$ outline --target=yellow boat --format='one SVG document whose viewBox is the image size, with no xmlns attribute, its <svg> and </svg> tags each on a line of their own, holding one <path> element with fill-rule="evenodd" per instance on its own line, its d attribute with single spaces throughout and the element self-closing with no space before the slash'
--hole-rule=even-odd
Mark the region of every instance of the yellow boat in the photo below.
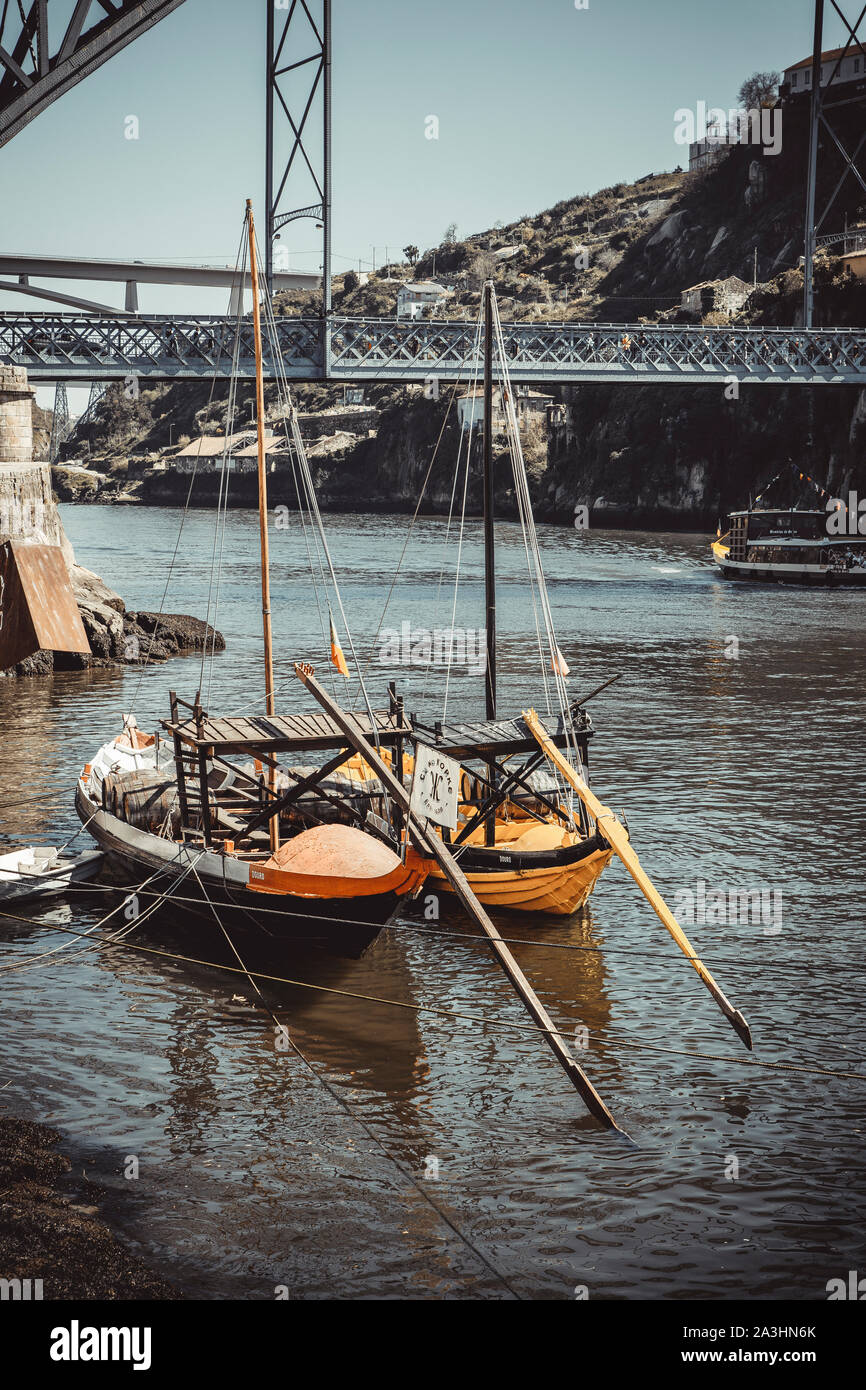
<svg viewBox="0 0 866 1390">
<path fill-rule="evenodd" d="M 571 915 L 585 906 L 601 873 L 610 861 L 612 850 L 601 846 L 595 837 L 581 837 L 551 824 L 536 824 L 516 840 L 501 840 L 497 824 L 496 846 L 472 845 L 457 858 L 474 893 L 485 906 L 514 911 L 543 913 L 564 916 Z M 439 866 L 434 865 L 428 878 L 446 893 L 455 891 Z"/>
</svg>

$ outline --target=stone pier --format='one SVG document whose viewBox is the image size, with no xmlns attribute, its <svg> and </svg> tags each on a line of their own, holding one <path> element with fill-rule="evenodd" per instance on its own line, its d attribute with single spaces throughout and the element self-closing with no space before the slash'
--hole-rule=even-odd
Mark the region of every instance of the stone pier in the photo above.
<svg viewBox="0 0 866 1390">
<path fill-rule="evenodd" d="M 35 392 L 28 382 L 26 368 L 0 365 L 0 543 L 8 539 L 25 540 L 62 547 L 67 564 L 71 568 L 75 562 L 72 548 L 65 534 L 52 491 L 50 465 L 33 462 L 32 402 Z"/>
<path fill-rule="evenodd" d="M 35 394 L 24 368 L 0 365 L 0 544 L 7 540 L 61 546 L 92 654 L 40 651 L 7 671 L 0 670 L 0 677 L 46 674 L 55 670 L 138 663 L 146 657 L 159 662 L 177 653 L 201 649 L 206 645 L 221 651 L 225 644 L 221 636 L 201 621 L 184 615 L 127 612 L 123 599 L 105 585 L 98 576 L 77 564 L 53 495 L 50 465 L 33 462 L 32 402 Z"/>
</svg>

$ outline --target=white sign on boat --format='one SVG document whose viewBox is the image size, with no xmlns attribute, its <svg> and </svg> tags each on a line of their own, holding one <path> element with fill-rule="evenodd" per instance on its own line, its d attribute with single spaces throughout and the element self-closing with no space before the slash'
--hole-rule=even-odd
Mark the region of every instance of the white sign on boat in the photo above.
<svg viewBox="0 0 866 1390">
<path fill-rule="evenodd" d="M 419 818 L 425 818 L 439 825 L 453 829 L 457 827 L 458 798 L 460 767 L 458 762 L 419 742 L 416 747 L 416 758 L 411 792 L 410 811 Z"/>
</svg>

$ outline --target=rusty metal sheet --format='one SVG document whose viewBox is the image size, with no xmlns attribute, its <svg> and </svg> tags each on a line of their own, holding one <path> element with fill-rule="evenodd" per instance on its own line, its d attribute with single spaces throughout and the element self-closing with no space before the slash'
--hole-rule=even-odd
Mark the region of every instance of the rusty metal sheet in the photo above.
<svg viewBox="0 0 866 1390">
<path fill-rule="evenodd" d="M 40 650 L 90 653 L 90 648 L 60 547 L 8 541 L 0 547 L 0 670 L 7 669 Z"/>
</svg>

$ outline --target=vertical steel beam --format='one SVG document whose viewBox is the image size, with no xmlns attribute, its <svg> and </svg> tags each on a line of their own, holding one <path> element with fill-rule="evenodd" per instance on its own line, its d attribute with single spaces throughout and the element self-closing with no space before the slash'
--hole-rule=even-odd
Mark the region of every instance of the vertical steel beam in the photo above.
<svg viewBox="0 0 866 1390">
<path fill-rule="evenodd" d="M 274 140 L 275 59 L 274 54 L 275 32 L 275 0 L 267 0 L 266 33 L 266 117 L 265 140 L 265 269 L 266 293 L 270 299 L 273 294 L 273 245 L 275 236 L 273 186 Z"/>
<path fill-rule="evenodd" d="M 331 64 L 332 0 L 267 0 L 266 37 L 265 226 L 265 275 L 269 294 L 273 291 L 274 257 L 273 243 L 281 229 L 300 219 L 314 220 L 322 232 L 322 265 L 323 289 L 319 347 L 324 377 L 331 376 L 331 297 L 332 109 Z M 321 136 L 308 133 L 321 119 Z"/>
<path fill-rule="evenodd" d="M 71 427 L 66 384 L 65 380 L 58 380 L 55 384 L 55 397 L 49 446 L 49 460 L 52 464 L 56 462 L 62 445 L 69 436 Z"/>
<path fill-rule="evenodd" d="M 323 371 L 326 379 L 331 377 L 331 325 L 332 303 L 331 236 L 332 170 L 331 148 L 332 140 L 332 122 L 331 59 L 332 53 L 331 0 L 323 0 L 323 62 L 324 66 L 323 157 L 323 297 Z"/>
<path fill-rule="evenodd" d="M 816 0 L 813 47 L 808 158 L 804 250 L 804 284 L 803 317 L 804 328 L 813 327 L 814 303 L 814 258 L 816 234 L 815 223 L 818 148 L 820 131 L 821 103 L 821 60 L 823 37 L 824 0 Z"/>
</svg>

